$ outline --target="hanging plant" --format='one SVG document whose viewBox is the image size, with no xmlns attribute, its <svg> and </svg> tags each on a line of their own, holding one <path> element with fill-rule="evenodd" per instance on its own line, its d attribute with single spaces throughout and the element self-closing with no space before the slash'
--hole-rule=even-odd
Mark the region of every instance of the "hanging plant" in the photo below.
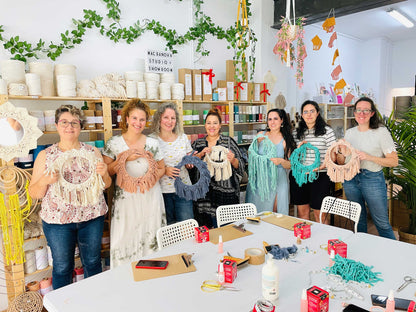
<svg viewBox="0 0 416 312">
<path fill-rule="evenodd" d="M 305 18 L 298 18 L 293 26 L 288 19 L 283 17 L 281 20 L 281 29 L 278 31 L 277 36 L 278 40 L 275 46 L 274 45 L 273 53 L 277 55 L 281 58 L 282 63 L 285 63 L 292 68 L 293 68 L 296 62 L 296 82 L 299 88 L 302 88 L 303 84 L 303 80 L 304 60 L 307 56 L 305 43 L 304 42 L 304 24 Z"/>
<path fill-rule="evenodd" d="M 211 35 L 215 38 L 221 40 L 225 39 L 228 43 L 227 48 L 235 50 L 234 60 L 239 61 L 246 62 L 244 53 L 246 44 L 238 45 L 236 35 L 239 27 L 231 27 L 225 29 L 213 23 L 211 18 L 203 13 L 201 6 L 204 0 L 192 0 L 195 11 L 195 23 L 184 35 L 179 35 L 175 29 L 169 29 L 158 21 L 154 20 L 147 20 L 139 21 L 128 27 L 124 27 L 120 24 L 121 16 L 121 11 L 119 7 L 119 3 L 115 0 L 101 0 L 105 3 L 108 10 L 106 16 L 111 22 L 110 26 L 103 23 L 104 17 L 99 15 L 95 10 L 83 9 L 84 15 L 82 19 L 72 19 L 72 30 L 67 30 L 60 34 L 60 42 L 52 42 L 48 45 L 42 38 L 35 44 L 20 39 L 20 36 L 15 36 L 7 37 L 4 33 L 4 25 L 0 25 L 0 42 L 3 43 L 3 48 L 8 51 L 12 55 L 11 59 L 26 61 L 31 58 L 40 58 L 47 57 L 54 61 L 66 50 L 74 49 L 77 45 L 81 44 L 88 29 L 97 28 L 102 36 L 107 37 L 115 43 L 124 41 L 125 43 L 130 44 L 138 39 L 145 31 L 150 31 L 166 40 L 166 49 L 170 51 L 174 54 L 178 52 L 176 47 L 184 45 L 192 41 L 197 41 L 196 52 L 206 57 L 211 52 L 204 48 L 203 44 L 207 39 L 207 35 Z M 251 49 L 251 54 L 247 60 L 252 63 L 251 77 L 253 76 L 255 60 L 254 55 L 255 44 L 257 40 L 251 30 L 246 40 L 250 43 Z M 250 2 L 247 0 L 247 16 L 251 16 L 250 8 Z"/>
</svg>

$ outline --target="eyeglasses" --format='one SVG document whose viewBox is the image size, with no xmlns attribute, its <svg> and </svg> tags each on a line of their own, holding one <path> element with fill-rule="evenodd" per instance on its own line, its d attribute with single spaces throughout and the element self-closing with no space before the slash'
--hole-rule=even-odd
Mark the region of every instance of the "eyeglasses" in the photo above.
<svg viewBox="0 0 416 312">
<path fill-rule="evenodd" d="M 313 109 L 311 110 L 307 111 L 309 110 L 304 110 L 302 114 L 306 115 L 309 114 L 313 114 L 317 112 L 315 111 L 317 110 Z"/>
<path fill-rule="evenodd" d="M 70 122 L 66 120 L 59 120 L 58 123 L 61 127 L 66 128 L 70 125 L 71 125 L 71 127 L 76 129 L 80 128 L 80 121 L 74 121 Z"/>
<path fill-rule="evenodd" d="M 363 109 L 365 110 L 360 109 L 356 109 L 353 111 L 357 114 L 363 113 L 363 114 L 367 115 L 371 113 L 373 111 L 370 109 Z"/>
</svg>

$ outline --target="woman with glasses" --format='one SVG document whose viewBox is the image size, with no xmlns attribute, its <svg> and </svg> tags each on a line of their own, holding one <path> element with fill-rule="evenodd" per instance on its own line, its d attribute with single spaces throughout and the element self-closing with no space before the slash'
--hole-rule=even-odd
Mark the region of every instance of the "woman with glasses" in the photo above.
<svg viewBox="0 0 416 312">
<path fill-rule="evenodd" d="M 192 152 L 192 148 L 186 135 L 180 132 L 179 123 L 179 114 L 175 103 L 163 103 L 158 108 L 153 117 L 152 128 L 152 136 L 158 140 L 164 158 L 166 173 L 160 180 L 165 206 L 167 222 L 168 225 L 177 222 L 194 218 L 193 209 L 193 201 L 177 196 L 174 184 L 176 178 L 179 177 L 184 184 L 191 185 L 188 171 L 185 166 L 179 169 L 175 167 L 181 162 L 184 156 Z"/>
<path fill-rule="evenodd" d="M 267 122 L 266 131 L 260 132 L 258 140 L 251 144 L 258 144 L 258 155 L 264 155 L 264 138 L 267 137 L 274 145 L 276 149 L 276 158 L 270 158 L 270 161 L 277 166 L 277 179 L 276 188 L 270 192 L 268 198 L 261 199 L 258 193 L 254 191 L 252 186 L 249 182 L 246 193 L 246 202 L 255 204 L 258 212 L 265 211 L 273 211 L 288 215 L 289 211 L 289 185 L 287 177 L 286 169 L 290 169 L 290 163 L 289 158 L 291 153 L 296 147 L 292 134 L 290 123 L 286 113 L 283 109 L 275 109 L 268 110 L 267 117 Z M 256 175 L 261 179 L 260 175 L 262 175 L 261 168 L 257 168 Z M 250 167 L 250 159 L 249 164 Z"/>
<path fill-rule="evenodd" d="M 360 173 L 349 181 L 345 181 L 343 185 L 345 194 L 348 200 L 360 203 L 362 208 L 358 228 L 358 232 L 367 232 L 367 206 L 380 236 L 392 239 L 396 239 L 389 221 L 388 215 L 387 198 L 387 191 L 386 184 L 383 172 L 383 167 L 394 167 L 398 165 L 398 157 L 393 140 L 389 132 L 385 127 L 381 126 L 376 108 L 372 99 L 366 97 L 362 97 L 355 102 L 354 109 L 354 113 L 355 121 L 359 124 L 355 127 L 347 130 L 345 138 L 357 151 L 360 159 Z"/>
<path fill-rule="evenodd" d="M 110 175 L 119 174 L 121 179 L 125 178 L 125 171 L 129 177 L 143 177 L 149 169 L 149 162 L 140 154 L 136 152 L 126 158 L 125 164 L 121 163 L 125 168 L 120 166 L 120 154 L 128 150 L 147 151 L 151 153 L 157 165 L 152 179 L 145 180 L 137 188 L 137 192 L 130 192 L 115 184 L 110 234 L 110 267 L 114 268 L 124 263 L 129 263 L 157 250 L 156 236 L 157 230 L 166 224 L 164 203 L 159 180 L 165 173 L 163 155 L 160 150 L 158 141 L 143 134 L 150 112 L 149 107 L 138 99 L 131 99 L 122 108 L 120 126 L 122 130 L 121 135 L 114 136 L 107 141 L 103 153 Z"/>
<path fill-rule="evenodd" d="M 294 132 L 294 138 L 298 147 L 305 143 L 309 143 L 318 149 L 320 154 L 320 164 L 313 171 L 318 172 L 318 178 L 312 182 L 308 182 L 299 186 L 295 180 L 292 173 L 290 175 L 290 189 L 291 203 L 297 205 L 298 215 L 300 218 L 309 220 L 310 216 L 310 209 L 313 209 L 315 221 L 319 221 L 319 217 L 322 201 L 324 197 L 330 195 L 333 185 L 326 173 L 324 161 L 325 155 L 327 150 L 336 139 L 333 129 L 328 126 L 321 115 L 319 106 L 315 101 L 306 100 L 301 107 L 301 119 L 298 127 Z M 311 150 L 307 150 L 306 158 L 302 165 L 312 165 L 315 161 L 315 153 Z"/>
<path fill-rule="evenodd" d="M 34 165 L 32 178 L 29 188 L 29 194 L 34 198 L 42 198 L 40 216 L 42 220 L 44 234 L 51 249 L 53 260 L 52 280 L 54 290 L 71 283 L 74 266 L 74 257 L 75 247 L 77 243 L 80 250 L 81 260 L 84 270 L 84 278 L 102 272 L 101 257 L 101 240 L 103 232 L 104 216 L 107 211 L 107 206 L 102 192 L 100 191 L 98 204 L 93 205 L 89 204 L 81 206 L 74 204 L 67 204 L 62 199 L 50 186 L 58 181 L 59 173 L 46 174 L 45 172 L 62 153 L 74 149 L 87 151 L 93 153 L 100 161 L 96 166 L 95 171 L 102 176 L 106 188 L 111 185 L 111 179 L 107 171 L 107 165 L 102 161 L 102 157 L 98 149 L 79 141 L 79 137 L 83 118 L 81 110 L 71 105 L 63 105 L 55 111 L 55 124 L 60 138 L 59 142 L 40 152 L 37 157 Z M 86 180 L 84 168 L 78 168 L 79 164 L 75 161 L 68 172 L 65 172 L 65 180 L 78 181 Z"/>
</svg>

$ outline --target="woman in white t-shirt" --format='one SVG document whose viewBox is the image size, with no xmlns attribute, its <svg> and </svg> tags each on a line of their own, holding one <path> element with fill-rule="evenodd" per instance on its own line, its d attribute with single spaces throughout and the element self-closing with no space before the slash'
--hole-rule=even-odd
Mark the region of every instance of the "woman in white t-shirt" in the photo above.
<svg viewBox="0 0 416 312">
<path fill-rule="evenodd" d="M 175 180 L 178 176 L 184 184 L 192 184 L 190 180 L 188 172 L 184 165 L 181 169 L 175 168 L 181 161 L 184 156 L 192 152 L 192 148 L 186 135 L 181 132 L 178 124 L 179 114 L 175 103 L 164 103 L 158 107 L 153 117 L 152 128 L 153 132 L 151 136 L 157 139 L 164 158 L 166 169 L 165 175 L 160 180 L 165 205 L 167 224 L 170 224 L 188 219 L 194 218 L 193 209 L 193 202 L 184 198 L 179 197 L 176 193 L 174 185 Z"/>
<path fill-rule="evenodd" d="M 387 198 L 387 191 L 386 184 L 383 172 L 383 167 L 394 167 L 398 165 L 398 157 L 393 140 L 388 130 L 380 125 L 377 111 L 373 101 L 369 98 L 363 97 L 358 99 L 354 106 L 354 116 L 358 126 L 347 130 L 345 138 L 358 152 L 360 160 L 360 173 L 356 175 L 353 179 L 344 182 L 343 186 L 345 194 L 348 200 L 360 203 L 362 208 L 358 226 L 358 232 L 367 232 L 367 205 L 375 225 L 380 236 L 392 239 L 396 239 L 389 221 L 388 215 Z"/>
</svg>

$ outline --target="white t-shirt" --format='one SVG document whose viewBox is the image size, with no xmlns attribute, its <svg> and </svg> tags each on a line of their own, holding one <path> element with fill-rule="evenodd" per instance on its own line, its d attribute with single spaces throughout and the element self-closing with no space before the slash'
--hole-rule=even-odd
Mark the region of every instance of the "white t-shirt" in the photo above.
<svg viewBox="0 0 416 312">
<path fill-rule="evenodd" d="M 192 148 L 188 139 L 185 134 L 180 134 L 175 141 L 171 142 L 166 142 L 162 140 L 159 136 L 155 136 L 159 142 L 159 146 L 164 158 L 165 165 L 170 167 L 174 167 L 179 164 L 184 156 L 192 151 Z M 161 188 L 163 193 L 175 193 L 174 181 L 175 180 L 165 175 L 160 179 Z M 183 166 L 181 169 L 179 176 L 184 184 L 192 185 L 187 169 Z"/>
<path fill-rule="evenodd" d="M 362 151 L 370 155 L 378 157 L 384 157 L 385 155 L 396 151 L 394 142 L 388 130 L 384 127 L 380 127 L 376 129 L 370 129 L 366 131 L 362 132 L 358 130 L 358 126 L 347 130 L 345 136 L 345 140 L 349 142 L 356 150 Z M 383 167 L 371 161 L 366 160 L 362 160 L 360 164 L 360 168 L 375 172 L 382 170 Z"/>
</svg>

